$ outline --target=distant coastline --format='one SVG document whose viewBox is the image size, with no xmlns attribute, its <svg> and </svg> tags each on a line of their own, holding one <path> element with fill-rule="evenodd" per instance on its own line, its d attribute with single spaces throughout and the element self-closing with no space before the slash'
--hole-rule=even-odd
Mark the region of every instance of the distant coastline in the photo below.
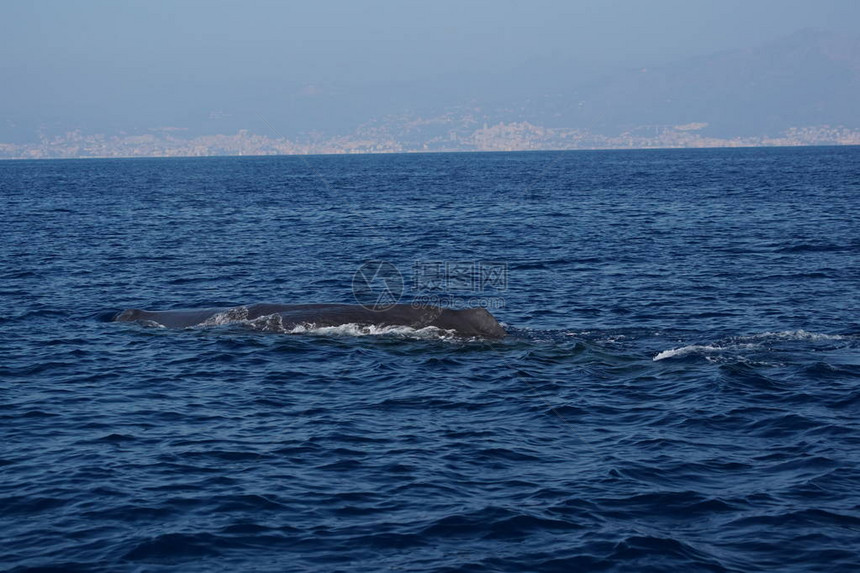
<svg viewBox="0 0 860 573">
<path fill-rule="evenodd" d="M 758 147 L 787 147 L 860 145 L 860 129 L 826 125 L 791 128 L 776 136 L 738 137 L 714 137 L 703 134 L 705 123 L 670 126 L 639 126 L 613 136 L 596 134 L 584 129 L 547 128 L 524 122 L 511 122 L 467 130 L 453 130 L 443 136 L 421 138 L 397 125 L 359 129 L 351 135 L 329 136 L 313 135 L 295 139 L 269 137 L 241 129 L 237 133 L 186 137 L 177 136 L 175 128 L 162 128 L 140 135 L 88 135 L 76 130 L 54 137 L 44 137 L 37 143 L 0 143 L 0 159 L 114 158 L 297 155 L 320 155 L 443 152 L 671 149 Z"/>
</svg>

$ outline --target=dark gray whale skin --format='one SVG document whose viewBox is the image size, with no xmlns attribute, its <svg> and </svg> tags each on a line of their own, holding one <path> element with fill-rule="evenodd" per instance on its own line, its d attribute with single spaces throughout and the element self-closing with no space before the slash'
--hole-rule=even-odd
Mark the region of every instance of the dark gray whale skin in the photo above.
<svg viewBox="0 0 860 573">
<path fill-rule="evenodd" d="M 406 326 L 418 329 L 432 326 L 442 329 L 454 331 L 457 336 L 496 339 L 504 338 L 507 333 L 494 317 L 485 308 L 473 308 L 457 310 L 428 305 L 422 306 L 399 304 L 384 308 L 375 309 L 357 305 L 339 304 L 301 304 L 295 305 L 273 304 L 255 304 L 241 307 L 156 311 L 133 309 L 124 310 L 114 317 L 114 321 L 128 322 L 135 321 L 151 321 L 169 328 L 185 328 L 199 325 L 216 315 L 234 309 L 247 309 L 246 319 L 251 320 L 264 316 L 279 314 L 286 328 L 303 324 L 312 324 L 317 327 L 336 326 L 347 324 L 356 324 L 364 326 Z"/>
</svg>

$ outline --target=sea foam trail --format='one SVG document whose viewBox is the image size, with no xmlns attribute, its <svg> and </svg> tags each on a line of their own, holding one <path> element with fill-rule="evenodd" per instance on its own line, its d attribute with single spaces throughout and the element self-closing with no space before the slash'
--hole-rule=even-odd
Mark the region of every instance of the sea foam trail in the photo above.
<svg viewBox="0 0 860 573">
<path fill-rule="evenodd" d="M 762 349 L 767 342 L 802 341 L 817 342 L 838 341 L 845 340 L 847 336 L 810 332 L 803 330 L 795 330 L 791 331 L 783 331 L 767 332 L 730 338 L 726 341 L 712 344 L 696 345 L 688 345 L 662 351 L 653 357 L 653 362 L 673 358 L 678 358 L 694 354 L 708 355 L 712 354 L 744 350 L 753 350 Z"/>
</svg>

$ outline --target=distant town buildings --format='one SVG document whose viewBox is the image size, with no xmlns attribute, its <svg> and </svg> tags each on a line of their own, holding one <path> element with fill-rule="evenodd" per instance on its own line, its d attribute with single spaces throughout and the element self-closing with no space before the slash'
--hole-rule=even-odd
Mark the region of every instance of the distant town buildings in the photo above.
<svg viewBox="0 0 860 573">
<path fill-rule="evenodd" d="M 607 136 L 580 129 L 546 128 L 523 121 L 480 125 L 474 117 L 454 117 L 447 115 L 432 119 L 394 118 L 363 126 L 350 135 L 325 136 L 318 134 L 293 140 L 256 134 L 243 129 L 232 135 L 181 136 L 182 130 L 161 128 L 142 135 L 109 136 L 101 134 L 88 135 L 79 131 L 43 138 L 37 143 L 20 144 L 0 143 L 0 159 L 84 158 L 89 157 L 167 157 L 382 153 L 449 151 L 502 151 L 604 149 L 751 147 L 774 146 L 860 145 L 860 130 L 837 126 L 794 127 L 776 136 L 721 138 L 702 134 L 708 124 L 704 122 L 673 126 L 637 126 L 617 135 Z"/>
</svg>

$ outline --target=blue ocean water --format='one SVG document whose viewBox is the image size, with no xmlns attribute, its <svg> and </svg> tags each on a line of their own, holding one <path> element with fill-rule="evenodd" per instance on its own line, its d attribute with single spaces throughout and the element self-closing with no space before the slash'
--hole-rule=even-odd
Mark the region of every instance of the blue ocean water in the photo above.
<svg viewBox="0 0 860 573">
<path fill-rule="evenodd" d="M 0 260 L 0 568 L 16 571 L 765 571 L 835 571 L 860 566 L 860 148 L 836 148 L 514 153 L 306 157 L 27 161 L 0 163 L 3 239 Z M 489 304 L 511 334 L 502 341 L 463 340 L 400 330 L 381 333 L 349 328 L 290 334 L 243 322 L 179 330 L 106 320 L 123 308 L 167 309 L 255 303 L 353 302 L 352 279 L 365 261 L 389 261 L 404 277 L 404 302 L 427 288 L 454 301 Z M 462 271 L 490 268 L 488 281 Z"/>
</svg>

